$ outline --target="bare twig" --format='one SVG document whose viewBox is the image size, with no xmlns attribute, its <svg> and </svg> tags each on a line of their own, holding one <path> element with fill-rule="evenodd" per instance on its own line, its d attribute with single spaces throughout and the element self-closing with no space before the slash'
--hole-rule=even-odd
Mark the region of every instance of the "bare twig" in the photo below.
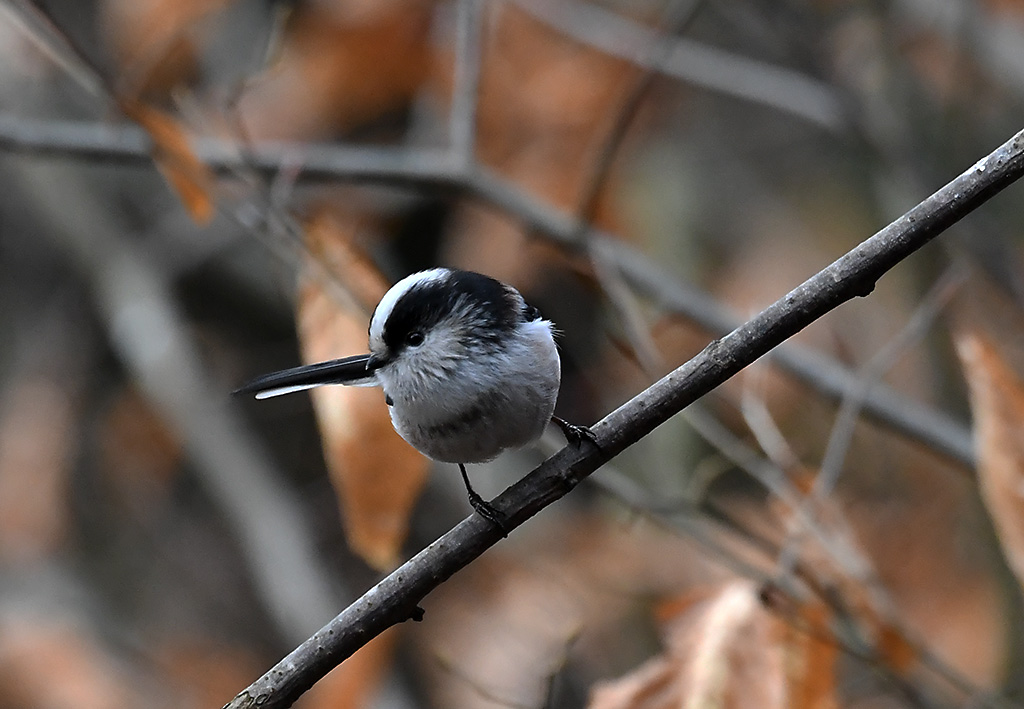
<svg viewBox="0 0 1024 709">
<path fill-rule="evenodd" d="M 594 441 L 565 447 L 495 499 L 492 504 L 504 515 L 508 531 L 566 494 L 601 465 L 625 450 L 690 404 L 811 323 L 852 298 L 870 294 L 878 278 L 1024 174 L 1024 130 L 942 189 L 726 336 L 709 344 L 702 352 L 593 425 Z M 418 605 L 427 594 L 500 540 L 503 532 L 479 516 L 471 516 L 456 526 L 375 586 L 230 702 L 230 709 L 261 707 L 268 709 L 289 706 L 314 683 L 384 629 L 411 618 L 423 617 Z"/>
<path fill-rule="evenodd" d="M 871 390 L 913 344 L 920 340 L 966 279 L 964 268 L 953 267 L 945 273 L 925 296 L 913 315 L 899 333 L 869 359 L 860 372 L 860 387 L 844 398 L 831 433 L 812 495 L 819 500 L 831 493 L 837 482 L 852 439 L 857 419 Z"/>
<path fill-rule="evenodd" d="M 926 295 L 912 317 L 895 337 L 871 357 L 861 370 L 860 387 L 844 398 L 837 413 L 822 462 L 811 490 L 798 505 L 799 516 L 813 518 L 836 486 L 865 400 L 871 390 L 913 343 L 920 339 L 955 293 L 965 278 L 964 269 L 954 267 L 946 272 Z M 807 525 L 795 529 L 784 542 L 777 563 L 777 577 L 784 578 L 790 574 L 796 562 Z M 850 573 L 863 583 L 874 586 L 873 580 L 864 573 Z M 848 571 L 856 572 L 856 566 L 847 566 Z"/>
<path fill-rule="evenodd" d="M 536 704 L 523 702 L 501 696 L 482 682 L 473 677 L 448 656 L 441 653 L 435 653 L 434 657 L 440 667 L 446 672 L 453 676 L 456 680 L 470 688 L 478 696 L 489 704 L 494 704 L 507 709 L 533 709 Z"/>
<path fill-rule="evenodd" d="M 46 11 L 29 0 L 0 0 L 0 14 L 4 15 L 32 42 L 34 46 L 58 66 L 87 93 L 100 98 L 110 98 L 113 94 L 111 88 L 102 74 L 68 35 L 58 28 Z"/>
<path fill-rule="evenodd" d="M 657 67 L 658 71 L 696 86 L 785 112 L 834 132 L 842 132 L 847 124 L 841 101 L 831 87 L 808 76 L 785 68 L 747 58 L 691 40 L 679 39 L 674 44 L 666 60 Z M 657 33 L 594 3 L 539 0 L 507 0 L 574 40 L 611 55 L 647 67 L 653 66 L 645 56 L 645 49 L 658 42 Z"/>
<path fill-rule="evenodd" d="M 317 181 L 369 182 L 398 185 L 458 187 L 463 174 L 446 150 L 375 147 L 358 147 L 323 144 L 304 144 L 268 141 L 253 145 L 245 155 L 237 141 L 197 138 L 192 145 L 196 157 L 218 174 L 234 176 L 253 169 L 269 177 L 276 175 L 283 166 L 299 162 L 302 169 L 299 179 L 304 182 Z M 0 149 L 11 152 L 85 159 L 92 161 L 146 164 L 151 162 L 151 142 L 144 130 L 131 123 L 114 124 L 63 120 L 28 120 L 4 113 L 0 118 Z"/>
<path fill-rule="evenodd" d="M 806 603 L 809 594 L 832 609 L 838 620 L 829 635 L 821 638 L 836 643 L 845 652 L 871 665 L 888 681 L 901 688 L 917 690 L 913 680 L 898 673 L 883 660 L 881 649 L 869 638 L 857 633 L 857 619 L 829 580 L 821 578 L 817 567 L 797 561 L 790 571 L 802 583 L 798 589 L 793 583 L 777 583 L 761 565 L 739 558 L 727 543 L 742 544 L 747 551 L 755 553 L 766 565 L 779 554 L 775 545 L 726 513 L 706 502 L 700 509 L 684 501 L 674 503 L 674 509 L 611 466 L 607 465 L 587 479 L 623 504 L 657 524 L 693 539 L 703 548 L 711 561 L 721 564 L 738 574 L 762 584 L 770 586 L 796 604 Z M 876 598 L 873 593 L 868 598 L 877 617 L 886 618 L 892 629 L 898 632 L 926 668 L 965 696 L 977 697 L 977 703 L 971 706 L 1002 707 L 1010 705 L 999 695 L 983 696 L 982 690 L 932 651 L 892 614 L 889 598 Z M 703 437 L 732 460 L 771 488 L 779 487 L 769 478 L 779 476 L 778 471 L 767 470 L 763 459 L 728 431 L 706 416 L 701 416 L 694 422 Z M 846 542 L 849 537 L 825 538 L 823 528 L 815 531 L 822 543 L 823 550 L 839 565 L 840 571 L 860 582 L 864 561 L 850 557 L 857 551 Z M 810 631 L 798 614 L 782 614 L 784 619 L 798 629 Z M 783 499 L 793 506 L 794 496 L 783 490 Z M 695 405 L 684 410 L 683 415 L 696 409 Z"/>
<path fill-rule="evenodd" d="M 301 181 L 343 181 L 460 189 L 515 216 L 529 229 L 561 244 L 570 245 L 576 230 L 575 219 L 543 203 L 495 173 L 479 166 L 466 173 L 451 157 L 449 151 L 262 142 L 246 157 L 240 156 L 236 143 L 202 138 L 194 143 L 197 157 L 221 175 L 252 168 L 271 176 L 298 154 L 302 156 Z M 139 164 L 151 162 L 148 136 L 136 125 L 70 121 L 29 121 L 0 113 L 0 150 L 99 161 L 118 161 Z M 670 312 L 684 316 L 716 335 L 730 332 L 741 320 L 709 295 L 680 282 L 633 247 L 601 231 L 594 230 L 590 241 L 608 251 L 608 256 L 633 288 Z M 970 469 L 975 465 L 970 431 L 963 424 L 878 384 L 865 399 L 863 412 L 866 416 L 928 446 L 932 450 Z M 857 374 L 808 349 L 789 344 L 772 352 L 773 364 L 837 402 L 860 387 Z"/>
<path fill-rule="evenodd" d="M 655 301 L 656 305 L 687 318 L 715 334 L 729 333 L 741 322 L 737 316 L 707 294 L 679 282 L 646 256 L 622 241 L 600 231 L 594 231 L 590 242 L 601 244 L 632 287 Z M 965 426 L 882 385 L 878 385 L 868 394 L 863 410 L 865 415 L 927 445 L 937 453 L 945 456 L 967 468 L 974 467 L 973 445 L 970 432 Z M 515 215 L 532 229 L 559 243 L 570 245 L 576 227 L 570 217 L 535 200 L 527 194 L 484 168 L 477 168 L 468 179 L 467 188 L 477 196 Z M 790 343 L 771 352 L 771 363 L 830 398 L 837 401 L 857 390 L 859 381 L 855 373 L 813 351 Z"/>
<path fill-rule="evenodd" d="M 755 365 L 744 372 L 744 384 L 741 396 L 740 408 L 743 419 L 761 449 L 771 461 L 780 468 L 787 471 L 796 469 L 800 462 L 798 457 L 777 425 L 760 392 L 754 392 L 752 387 L 763 385 L 765 368 Z"/>
<path fill-rule="evenodd" d="M 454 86 L 449 119 L 449 134 L 450 146 L 459 164 L 467 166 L 473 162 L 475 147 L 477 107 L 482 56 L 482 19 L 484 15 L 484 0 L 459 0 L 457 4 L 454 76 L 452 81 Z"/>
<path fill-rule="evenodd" d="M 619 271 L 611 264 L 603 249 L 587 240 L 595 218 L 601 195 L 616 155 L 644 99 L 652 87 L 675 42 L 676 35 L 685 32 L 696 18 L 705 0 L 671 0 L 662 23 L 664 30 L 658 41 L 647 49 L 640 64 L 641 70 L 633 76 L 611 121 L 592 167 L 587 174 L 580 196 L 573 242 L 586 243 L 594 273 L 604 293 L 623 325 L 633 350 L 644 369 L 650 376 L 663 371 L 661 358 L 635 298 L 626 285 Z"/>
<path fill-rule="evenodd" d="M 183 442 L 211 498 L 219 505 L 238 541 L 257 591 L 281 637 L 297 642 L 332 613 L 340 596 L 321 562 L 297 501 L 279 481 L 283 476 L 270 465 L 259 441 L 252 436 L 218 385 L 210 381 L 196 346 L 176 307 L 165 275 L 152 265 L 131 239 L 120 237 L 125 231 L 82 184 L 69 186 L 67 174 L 44 164 L 23 165 L 15 182 L 21 186 L 29 203 L 38 203 L 48 234 L 64 251 L 88 281 L 112 345 L 139 386 Z M 55 198 L 61 202 L 62 210 L 50 209 Z"/>
<path fill-rule="evenodd" d="M 637 62 L 641 70 L 634 75 L 611 119 L 610 124 L 582 189 L 577 212 L 576 240 L 582 240 L 594 219 L 602 188 L 606 182 L 611 166 L 628 129 L 632 124 L 643 101 L 652 87 L 676 40 L 676 35 L 684 33 L 696 18 L 704 0 L 671 0 L 662 23 L 664 28 L 655 42 L 647 46 Z"/>
</svg>

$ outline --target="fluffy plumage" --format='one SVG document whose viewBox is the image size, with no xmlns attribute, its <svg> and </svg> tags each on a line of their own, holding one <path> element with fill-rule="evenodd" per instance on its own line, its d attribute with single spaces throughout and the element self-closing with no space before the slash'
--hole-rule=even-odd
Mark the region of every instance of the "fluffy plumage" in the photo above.
<svg viewBox="0 0 1024 709">
<path fill-rule="evenodd" d="M 560 381 L 560 364 L 550 321 L 542 319 L 536 309 L 526 304 L 517 290 L 483 274 L 439 268 L 413 274 L 397 282 L 378 303 L 369 325 L 369 354 L 300 367 L 263 376 L 239 390 L 263 398 L 327 384 L 381 385 L 396 431 L 420 452 L 435 460 L 462 464 L 488 461 L 507 449 L 524 446 L 539 438 L 553 413 Z"/>
</svg>

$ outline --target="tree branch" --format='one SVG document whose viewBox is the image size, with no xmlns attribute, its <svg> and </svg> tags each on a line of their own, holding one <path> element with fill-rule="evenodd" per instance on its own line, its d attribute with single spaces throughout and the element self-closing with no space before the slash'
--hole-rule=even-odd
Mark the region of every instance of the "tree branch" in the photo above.
<svg viewBox="0 0 1024 709">
<path fill-rule="evenodd" d="M 723 335 L 735 329 L 741 321 L 735 314 L 706 293 L 678 281 L 636 248 L 605 232 L 593 230 L 589 234 L 590 248 L 600 248 L 614 262 L 630 285 L 668 311 L 682 316 L 715 334 Z M 944 414 L 898 393 L 883 384 L 877 384 L 863 402 L 863 414 L 925 445 L 967 468 L 974 468 L 974 458 L 971 434 L 966 427 Z M 570 248 L 579 247 L 575 222 L 571 217 L 541 202 L 484 167 L 477 167 L 466 179 L 466 189 L 477 198 L 494 205 L 519 218 L 528 228 Z M 857 374 L 817 352 L 790 343 L 770 353 L 772 362 L 782 370 L 836 402 L 857 394 L 861 387 Z"/>
<path fill-rule="evenodd" d="M 702 352 L 605 417 L 593 427 L 595 444 L 568 445 L 492 501 L 506 517 L 511 530 L 574 488 L 584 478 L 690 404 L 805 327 L 848 300 L 870 294 L 877 280 L 893 267 L 1024 174 L 1024 130 L 942 189 L 726 336 L 709 344 Z M 418 605 L 427 594 L 496 543 L 502 533 L 478 516 L 467 518 L 375 586 L 230 702 L 225 709 L 273 709 L 290 706 L 299 696 L 334 667 L 388 627 L 423 615 Z"/>
<path fill-rule="evenodd" d="M 460 165 L 449 150 L 363 147 L 326 144 L 260 143 L 243 157 L 235 142 L 200 138 L 195 143 L 197 157 L 219 174 L 231 174 L 254 169 L 271 176 L 284 166 L 302 162 L 302 181 L 346 181 L 459 189 L 518 218 L 529 230 L 570 248 L 582 246 L 574 218 L 547 205 L 485 167 Z M 150 164 L 150 141 L 143 130 L 132 124 L 113 125 L 78 121 L 31 121 L 0 113 L 0 150 L 65 158 Z M 591 230 L 588 237 L 592 246 L 606 252 L 631 286 L 667 310 L 683 316 L 715 334 L 724 334 L 735 328 L 740 319 L 707 294 L 683 284 L 630 245 L 605 232 Z M 874 387 L 864 402 L 862 413 L 970 469 L 974 463 L 971 435 L 966 427 L 944 414 L 901 395 L 881 384 Z M 816 352 L 790 344 L 772 353 L 772 361 L 781 369 L 835 401 L 851 396 L 861 388 L 857 374 Z"/>
<path fill-rule="evenodd" d="M 74 173 L 43 164 L 31 163 L 3 173 L 11 178 L 24 209 L 35 209 L 44 235 L 60 248 L 88 282 L 112 348 L 161 417 L 180 438 L 212 500 L 218 505 L 237 541 L 255 587 L 275 629 L 284 640 L 297 643 L 330 616 L 342 599 L 354 597 L 355 593 L 342 593 L 320 557 L 300 504 L 240 415 L 219 383 L 204 369 L 200 350 L 176 304 L 168 278 L 129 237 L 130 231 L 85 181 L 74 180 Z"/>
<path fill-rule="evenodd" d="M 676 39 L 664 61 L 655 61 L 646 50 L 660 41 L 657 32 L 595 3 L 539 0 L 509 0 L 515 5 L 535 18 L 581 44 L 701 88 L 771 108 L 804 120 L 837 134 L 845 131 L 849 124 L 840 95 L 832 87 L 809 76 L 781 66 L 749 58 L 693 40 L 682 38 Z"/>
</svg>

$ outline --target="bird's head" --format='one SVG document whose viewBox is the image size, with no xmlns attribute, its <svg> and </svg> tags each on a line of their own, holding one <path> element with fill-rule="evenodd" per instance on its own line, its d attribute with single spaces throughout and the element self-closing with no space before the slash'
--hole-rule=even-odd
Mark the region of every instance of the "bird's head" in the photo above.
<svg viewBox="0 0 1024 709">
<path fill-rule="evenodd" d="M 522 321 L 527 307 L 518 291 L 492 278 L 474 272 L 437 268 L 412 274 L 396 283 L 385 295 L 376 308 L 369 325 L 370 368 L 374 369 L 387 388 L 388 380 L 404 382 L 422 387 L 433 381 L 458 375 L 468 361 L 478 362 L 492 353 L 501 353 L 506 341 Z"/>
</svg>

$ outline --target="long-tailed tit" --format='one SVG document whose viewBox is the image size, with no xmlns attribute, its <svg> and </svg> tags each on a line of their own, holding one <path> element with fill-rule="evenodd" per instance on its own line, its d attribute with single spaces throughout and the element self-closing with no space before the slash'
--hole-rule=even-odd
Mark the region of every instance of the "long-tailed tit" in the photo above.
<svg viewBox="0 0 1024 709">
<path fill-rule="evenodd" d="M 538 440 L 550 420 L 559 425 L 568 439 L 578 443 L 591 432 L 552 416 L 560 384 L 560 360 L 553 337 L 553 326 L 512 287 L 487 276 L 467 271 L 438 268 L 409 275 L 394 285 L 377 305 L 369 325 L 369 353 L 285 370 L 261 376 L 240 388 L 236 393 L 253 393 L 260 399 L 330 384 L 382 387 L 394 427 L 401 437 L 430 459 L 458 464 L 473 508 L 501 528 L 501 515 L 472 489 L 464 464 L 489 461 L 505 450 L 523 446 Z"/>
</svg>

